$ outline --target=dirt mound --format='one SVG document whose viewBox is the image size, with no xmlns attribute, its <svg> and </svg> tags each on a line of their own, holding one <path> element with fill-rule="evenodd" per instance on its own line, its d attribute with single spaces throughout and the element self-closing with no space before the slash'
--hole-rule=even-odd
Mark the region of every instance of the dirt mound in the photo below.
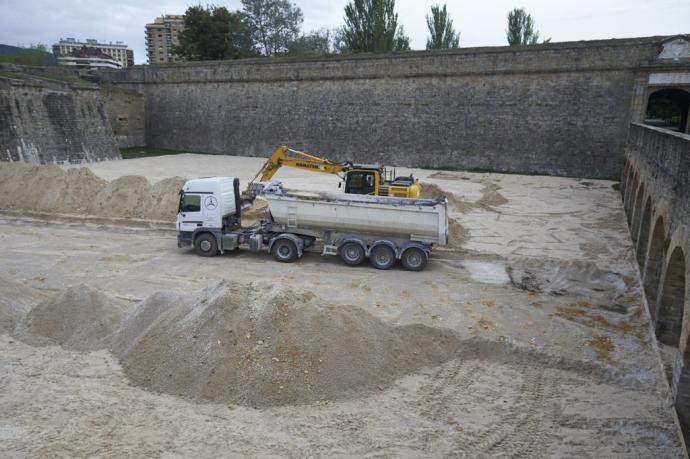
<svg viewBox="0 0 690 459">
<path fill-rule="evenodd" d="M 23 163 L 0 163 L 0 208 L 16 210 L 99 216 L 109 218 L 140 218 L 154 220 L 173 220 L 176 216 L 179 199 L 179 190 L 186 179 L 179 177 L 168 178 L 151 186 L 145 178 L 140 176 L 127 176 L 108 182 L 96 176 L 87 168 L 75 168 L 66 170 L 54 165 L 31 165 Z"/>
<path fill-rule="evenodd" d="M 30 310 L 31 306 L 43 299 L 43 295 L 35 290 L 19 282 L 13 281 L 8 279 L 0 278 L 0 334 L 6 332 L 12 332 L 17 324 L 23 319 Z"/>
<path fill-rule="evenodd" d="M 420 198 L 431 199 L 440 196 L 445 196 L 448 202 L 448 205 L 453 209 L 459 212 L 467 212 L 473 209 L 473 204 L 456 197 L 453 193 L 444 190 L 434 183 L 425 182 L 421 184 Z"/>
<path fill-rule="evenodd" d="M 469 240 L 471 235 L 469 230 L 465 228 L 455 219 L 449 217 L 449 222 L 448 247 L 452 249 L 457 249 L 461 248 L 464 243 Z"/>
<path fill-rule="evenodd" d="M 506 204 L 509 202 L 499 191 L 502 188 L 497 185 L 490 183 L 485 186 L 482 190 L 482 196 L 475 204 L 476 206 L 485 208 L 488 207 L 494 207 Z"/>
<path fill-rule="evenodd" d="M 252 206 L 247 209 L 243 209 L 241 214 L 242 218 L 242 222 L 244 226 L 248 226 L 258 222 L 263 219 L 268 219 L 267 211 L 268 207 L 268 203 L 264 198 L 258 197 L 252 202 Z"/>
<path fill-rule="evenodd" d="M 594 305 L 620 312 L 626 312 L 628 307 L 627 297 L 630 292 L 623 275 L 613 272 L 600 269 L 593 263 L 585 262 L 560 262 L 553 260 L 545 261 L 533 259 L 524 259 L 512 263 L 507 270 L 513 285 L 521 289 L 537 293 L 545 293 L 557 296 L 567 295 L 585 298 Z"/>
<path fill-rule="evenodd" d="M 122 320 L 124 312 L 122 305 L 112 301 L 102 294 L 85 285 L 71 287 L 56 295 L 41 302 L 32 308 L 25 317 L 18 325 L 15 331 L 15 336 L 19 339 L 33 345 L 59 345 L 71 350 L 86 351 L 108 348 L 113 334 Z"/>
<path fill-rule="evenodd" d="M 425 198 L 433 198 L 439 196 L 446 196 L 449 206 L 454 210 L 465 213 L 477 208 L 489 209 L 498 206 L 506 204 L 509 202 L 499 191 L 501 187 L 492 183 L 486 183 L 482 191 L 482 196 L 477 202 L 469 202 L 458 198 L 452 193 L 444 190 L 435 184 L 426 182 L 421 185 L 420 197 Z"/>
<path fill-rule="evenodd" d="M 185 178 L 177 176 L 160 180 L 150 187 L 148 198 L 144 205 L 144 215 L 148 215 L 148 218 L 160 220 L 175 220 L 178 209 L 180 197 L 179 192 L 182 188 L 186 180 Z"/>
<path fill-rule="evenodd" d="M 124 370 L 134 384 L 159 392 L 172 394 L 199 401 L 220 401 L 259 407 L 305 403 L 351 397 L 368 390 L 381 389 L 396 379 L 421 367 L 437 365 L 454 357 L 459 349 L 459 341 L 451 331 L 417 325 L 400 327 L 391 326 L 358 308 L 328 305 L 309 293 L 299 293 L 283 287 L 257 284 L 220 283 L 195 297 L 177 297 L 171 294 L 157 294 L 143 302 L 125 321 L 115 337 L 113 352 L 121 358 Z"/>
<path fill-rule="evenodd" d="M 19 209 L 46 212 L 71 213 L 92 213 L 94 196 L 100 192 L 105 187 L 107 182 L 95 176 L 90 170 L 83 168 L 66 171 L 55 165 L 38 166 L 21 163 L 6 163 L 0 165 L 0 206 L 9 209 Z"/>
<path fill-rule="evenodd" d="M 141 218 L 143 215 L 143 202 L 148 196 L 150 186 L 146 178 L 139 176 L 124 176 L 116 179 L 109 183 L 95 198 L 95 213 L 99 216 Z"/>
</svg>

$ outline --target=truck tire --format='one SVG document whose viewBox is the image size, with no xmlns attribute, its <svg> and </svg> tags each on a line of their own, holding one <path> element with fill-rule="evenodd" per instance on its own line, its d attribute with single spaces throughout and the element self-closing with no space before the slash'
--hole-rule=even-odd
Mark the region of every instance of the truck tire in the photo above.
<svg viewBox="0 0 690 459">
<path fill-rule="evenodd" d="M 423 250 L 417 247 L 411 247 L 406 249 L 401 256 L 401 263 L 403 267 L 407 270 L 412 271 L 422 271 L 425 267 L 427 263 L 428 259 L 427 253 Z"/>
<path fill-rule="evenodd" d="M 277 261 L 285 263 L 290 263 L 295 261 L 298 257 L 298 252 L 297 248 L 295 244 L 292 240 L 285 238 L 280 238 L 275 240 L 272 246 L 271 251 L 272 255 Z"/>
<path fill-rule="evenodd" d="M 339 250 L 340 256 L 344 263 L 350 266 L 355 266 L 359 265 L 363 262 L 366 257 L 365 251 L 363 247 L 359 244 L 355 242 L 347 242 L 341 246 Z"/>
<path fill-rule="evenodd" d="M 217 242 L 215 236 L 209 233 L 202 233 L 196 237 L 194 244 L 195 251 L 197 255 L 207 257 L 211 257 L 217 255 L 218 251 L 218 247 Z"/>
<path fill-rule="evenodd" d="M 396 259 L 394 250 L 389 246 L 385 244 L 379 244 L 372 249 L 370 255 L 370 261 L 373 266 L 377 269 L 386 270 L 391 268 L 395 263 Z"/>
</svg>

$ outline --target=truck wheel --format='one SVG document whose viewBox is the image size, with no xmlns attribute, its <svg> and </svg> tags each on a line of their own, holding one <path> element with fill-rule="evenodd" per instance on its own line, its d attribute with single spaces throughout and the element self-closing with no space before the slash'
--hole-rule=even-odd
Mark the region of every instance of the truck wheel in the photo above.
<svg viewBox="0 0 690 459">
<path fill-rule="evenodd" d="M 340 257 L 347 265 L 351 266 L 355 266 L 360 265 L 364 261 L 365 257 L 365 252 L 363 247 L 359 244 L 355 242 L 348 242 L 340 247 Z"/>
<path fill-rule="evenodd" d="M 395 253 L 391 247 L 385 244 L 381 244 L 372 249 L 370 256 L 370 261 L 373 266 L 377 269 L 387 270 L 391 268 L 395 263 Z"/>
<path fill-rule="evenodd" d="M 288 239 L 282 238 L 275 241 L 272 246 L 271 252 L 275 259 L 280 262 L 287 263 L 294 262 L 298 257 L 298 253 L 297 248 L 294 242 Z"/>
<path fill-rule="evenodd" d="M 195 241 L 194 245 L 196 254 L 200 256 L 210 257 L 217 255 L 218 251 L 218 247 L 216 239 L 212 234 L 207 233 L 203 233 L 198 236 Z"/>
<path fill-rule="evenodd" d="M 401 257 L 401 261 L 402 265 L 406 270 L 415 271 L 422 271 L 425 267 L 427 263 L 428 259 L 427 253 L 423 250 L 417 247 L 410 247 L 404 251 Z"/>
</svg>

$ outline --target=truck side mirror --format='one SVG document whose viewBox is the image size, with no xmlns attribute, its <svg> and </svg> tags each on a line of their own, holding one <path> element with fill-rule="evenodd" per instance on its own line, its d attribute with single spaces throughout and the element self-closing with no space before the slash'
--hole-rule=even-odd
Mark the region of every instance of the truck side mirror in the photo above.
<svg viewBox="0 0 690 459">
<path fill-rule="evenodd" d="M 339 182 L 338 184 L 338 188 L 342 188 L 342 182 Z"/>
</svg>

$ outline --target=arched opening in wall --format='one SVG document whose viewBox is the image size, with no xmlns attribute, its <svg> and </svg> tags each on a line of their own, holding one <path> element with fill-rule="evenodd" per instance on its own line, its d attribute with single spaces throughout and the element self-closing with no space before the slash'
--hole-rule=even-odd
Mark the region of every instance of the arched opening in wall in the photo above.
<svg viewBox="0 0 690 459">
<path fill-rule="evenodd" d="M 680 247 L 676 247 L 671 256 L 666 272 L 661 294 L 657 319 L 655 327 L 657 338 L 662 344 L 678 348 L 680 340 L 685 296 L 685 260 L 684 255 Z"/>
<path fill-rule="evenodd" d="M 686 262 L 685 257 L 680 247 L 676 247 L 671 255 L 665 278 L 661 297 L 660 322 L 662 313 L 666 316 L 666 311 L 673 324 L 663 325 L 666 329 L 665 337 L 675 343 L 680 341 L 683 314 L 686 306 L 687 289 L 686 280 Z M 678 373 L 678 382 L 676 388 L 676 400 L 675 404 L 684 437 L 688 439 L 690 432 L 690 352 L 687 346 L 682 361 L 682 367 L 673 371 Z M 658 322 L 657 327 L 658 332 L 662 324 Z M 663 342 L 661 336 L 659 340 Z"/>
<path fill-rule="evenodd" d="M 683 358 L 683 367 L 680 373 L 676 393 L 675 406 L 683 435 L 686 445 L 689 444 L 690 438 L 690 348 L 686 347 Z"/>
<path fill-rule="evenodd" d="M 627 210 L 626 212 L 627 220 L 629 227 L 631 224 L 634 210 L 634 206 L 633 206 L 636 193 L 638 189 L 639 179 L 638 175 L 636 174 L 633 179 L 629 197 L 628 198 Z"/>
<path fill-rule="evenodd" d="M 663 265 L 665 250 L 665 230 L 663 217 L 659 217 L 656 221 L 652 235 L 646 263 L 644 265 L 644 289 L 648 304 L 651 318 L 653 322 L 656 320 L 657 302 L 657 297 L 661 272 Z"/>
<path fill-rule="evenodd" d="M 639 229 L 642 217 L 642 211 L 643 201 L 645 190 L 644 183 L 640 185 L 635 202 L 634 209 L 632 209 L 633 218 L 633 222 L 631 228 L 631 235 L 633 242 L 637 243 Z"/>
<path fill-rule="evenodd" d="M 640 231 L 638 239 L 637 250 L 637 260 L 640 267 L 642 270 L 644 267 L 644 263 L 648 245 L 650 231 L 652 208 L 651 198 L 648 198 L 647 200 L 642 218 Z"/>
<path fill-rule="evenodd" d="M 688 132 L 688 116 L 690 109 L 690 93 L 681 89 L 669 88 L 656 90 L 649 96 L 645 119 L 645 124 L 681 132 Z"/>
<path fill-rule="evenodd" d="M 634 192 L 633 188 L 634 184 L 634 167 L 631 165 L 626 183 L 625 193 L 624 194 L 624 209 L 626 213 L 629 213 L 629 207 L 630 195 Z"/>
<path fill-rule="evenodd" d="M 623 171 L 621 177 L 620 191 L 621 193 L 621 199 L 624 203 L 627 190 L 626 188 L 628 184 L 629 180 L 630 168 L 630 163 L 626 157 Z"/>
</svg>

